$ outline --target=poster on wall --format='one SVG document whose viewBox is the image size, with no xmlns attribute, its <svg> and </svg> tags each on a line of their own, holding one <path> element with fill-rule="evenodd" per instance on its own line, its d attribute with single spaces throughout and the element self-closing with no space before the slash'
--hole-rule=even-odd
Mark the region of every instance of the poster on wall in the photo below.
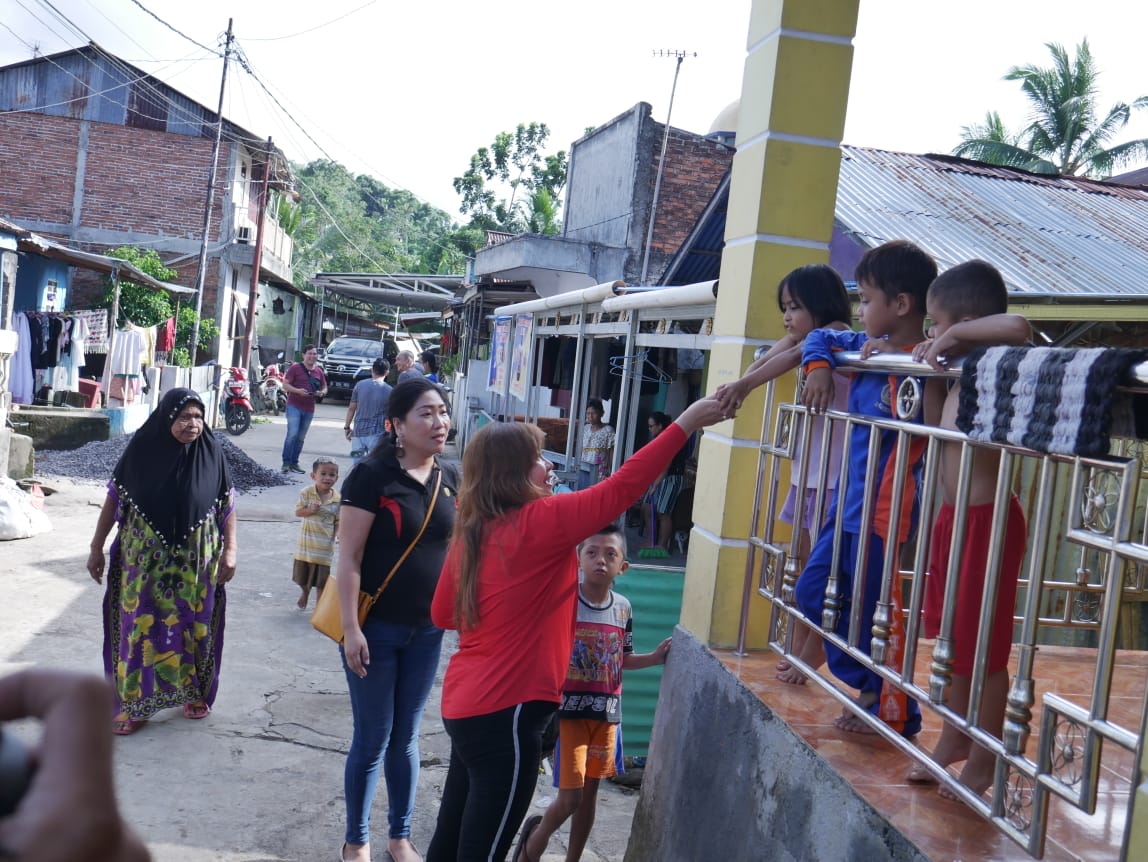
<svg viewBox="0 0 1148 862">
<path fill-rule="evenodd" d="M 516 314 L 511 356 L 510 371 L 510 393 L 520 400 L 525 401 L 530 380 L 531 352 L 533 342 L 532 335 L 533 314 Z"/>
<path fill-rule="evenodd" d="M 502 393 L 505 387 L 508 361 L 508 346 L 510 338 L 511 316 L 506 315 L 495 317 L 490 356 L 487 390 Z"/>
</svg>

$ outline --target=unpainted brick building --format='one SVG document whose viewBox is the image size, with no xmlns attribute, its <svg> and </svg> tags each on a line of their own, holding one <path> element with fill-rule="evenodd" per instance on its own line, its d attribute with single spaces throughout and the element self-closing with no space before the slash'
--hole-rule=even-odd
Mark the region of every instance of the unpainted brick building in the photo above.
<svg viewBox="0 0 1148 862">
<path fill-rule="evenodd" d="M 164 263 L 177 271 L 176 283 L 194 287 L 199 264 L 210 162 L 218 115 L 160 81 L 93 45 L 0 68 L 0 216 L 75 248 L 104 254 L 120 245 L 156 249 Z M 244 330 L 264 176 L 268 172 L 268 192 L 259 280 L 267 285 L 291 287 L 291 238 L 278 226 L 276 196 L 291 193 L 291 174 L 284 154 L 242 128 L 224 119 L 217 161 L 202 303 L 202 317 L 216 319 L 221 334 L 213 356 L 226 364 L 234 364 Z M 74 270 L 68 288 L 70 307 L 92 307 L 98 300 L 102 285 L 92 274 Z"/>
</svg>

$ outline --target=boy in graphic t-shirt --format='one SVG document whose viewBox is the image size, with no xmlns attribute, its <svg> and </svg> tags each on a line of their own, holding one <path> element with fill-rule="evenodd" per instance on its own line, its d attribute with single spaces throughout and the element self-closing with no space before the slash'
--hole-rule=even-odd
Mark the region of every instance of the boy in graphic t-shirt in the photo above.
<svg viewBox="0 0 1148 862">
<path fill-rule="evenodd" d="M 664 663 L 670 647 L 670 638 L 664 639 L 652 653 L 633 654 L 632 612 L 629 600 L 611 590 L 615 578 L 627 569 L 625 535 L 618 526 L 612 523 L 581 543 L 578 548 L 581 576 L 573 652 L 559 709 L 559 794 L 544 814 L 525 823 L 521 834 L 526 838 L 515 851 L 514 862 L 536 862 L 541 859 L 551 836 L 568 818 L 572 818 L 566 862 L 579 861 L 594 822 L 599 781 L 614 774 L 617 725 L 621 719 L 620 700 L 623 670 L 639 669 Z"/>
</svg>

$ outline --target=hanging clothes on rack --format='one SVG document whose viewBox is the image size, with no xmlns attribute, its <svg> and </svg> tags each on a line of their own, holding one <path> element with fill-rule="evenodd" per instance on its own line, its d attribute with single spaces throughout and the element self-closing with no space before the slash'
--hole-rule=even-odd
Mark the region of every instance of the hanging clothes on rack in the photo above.
<svg viewBox="0 0 1148 862">
<path fill-rule="evenodd" d="M 106 363 L 102 382 L 104 390 L 107 394 L 108 406 L 117 407 L 136 402 L 142 389 L 142 368 L 140 357 L 146 346 L 142 333 L 138 329 L 130 328 L 117 331 Z"/>
<path fill-rule="evenodd" d="M 129 328 L 140 335 L 142 340 L 139 360 L 141 365 L 145 367 L 151 366 L 155 364 L 154 356 L 155 352 L 156 336 L 156 327 L 141 327 L 129 321 Z"/>
<path fill-rule="evenodd" d="M 25 403 L 50 403 L 53 399 L 53 391 L 78 389 L 78 367 L 73 370 L 71 366 L 71 348 L 74 319 L 69 312 L 52 312 L 28 310 L 16 316 L 17 321 L 22 320 L 27 324 L 28 336 L 27 361 L 22 356 L 15 372 L 23 375 L 26 361 L 31 374 L 31 400 Z"/>
<path fill-rule="evenodd" d="M 106 354 L 108 349 L 108 319 L 109 313 L 107 309 L 82 309 L 72 311 L 73 316 L 84 321 L 88 334 L 85 347 L 85 353 L 96 354 Z"/>
<path fill-rule="evenodd" d="M 170 318 L 159 324 L 155 344 L 155 352 L 169 353 L 175 346 L 176 326 L 175 318 Z"/>
<path fill-rule="evenodd" d="M 15 315 L 15 323 L 17 334 L 17 349 L 10 359 L 10 389 L 14 403 L 29 405 L 33 403 L 34 391 L 32 359 L 32 343 L 28 318 L 23 314 Z"/>
<path fill-rule="evenodd" d="M 54 318 L 52 325 L 52 332 L 56 334 L 53 339 L 54 363 L 51 367 L 51 372 L 48 384 L 54 391 L 74 391 L 74 387 L 69 387 L 71 355 L 71 335 L 74 322 L 71 316 L 66 316 Z"/>
<path fill-rule="evenodd" d="M 79 390 L 80 369 L 86 364 L 85 346 L 88 334 L 87 325 L 83 318 L 75 317 L 67 320 L 67 346 L 61 350 L 60 360 L 53 379 L 55 389 L 74 392 Z"/>
</svg>

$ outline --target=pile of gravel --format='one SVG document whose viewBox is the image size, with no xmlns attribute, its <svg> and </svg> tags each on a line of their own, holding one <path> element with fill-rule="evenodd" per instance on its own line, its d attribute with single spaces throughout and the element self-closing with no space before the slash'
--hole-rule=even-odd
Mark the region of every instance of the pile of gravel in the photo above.
<svg viewBox="0 0 1148 862">
<path fill-rule="evenodd" d="M 36 470 L 39 475 L 64 477 L 74 480 L 106 484 L 110 479 L 115 466 L 129 443 L 132 435 L 122 435 L 107 441 L 95 441 L 73 450 L 36 450 Z M 259 465 L 226 437 L 216 434 L 216 439 L 221 443 L 236 489 L 242 493 L 270 487 L 291 484 L 290 480 L 279 473 Z"/>
</svg>

